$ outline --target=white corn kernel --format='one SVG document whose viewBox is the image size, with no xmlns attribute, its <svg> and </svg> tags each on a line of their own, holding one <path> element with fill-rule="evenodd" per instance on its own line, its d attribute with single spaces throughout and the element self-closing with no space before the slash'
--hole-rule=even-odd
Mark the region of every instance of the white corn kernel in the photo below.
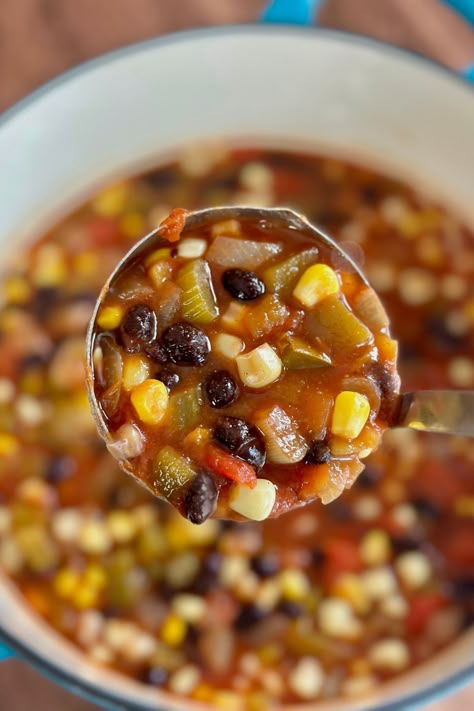
<svg viewBox="0 0 474 711">
<path fill-rule="evenodd" d="M 208 245 L 205 239 L 189 237 L 184 239 L 178 243 L 177 250 L 178 257 L 189 258 L 198 258 L 204 255 Z"/>
<path fill-rule="evenodd" d="M 398 594 L 393 594 L 383 599 L 380 603 L 380 609 L 383 614 L 392 619 L 399 620 L 405 618 L 408 612 L 408 605 L 404 597 Z"/>
<path fill-rule="evenodd" d="M 350 604 L 344 600 L 336 598 L 325 598 L 320 604 L 318 608 L 318 617 L 319 625 L 323 633 L 331 637 L 343 639 L 355 639 L 359 637 L 362 631 L 362 627 L 360 622 L 354 615 L 353 610 Z"/>
<path fill-rule="evenodd" d="M 395 563 L 395 568 L 403 583 L 409 588 L 414 590 L 424 586 L 430 579 L 432 572 L 431 564 L 428 559 L 423 553 L 416 551 L 410 551 L 399 556 Z"/>
<path fill-rule="evenodd" d="M 172 601 L 172 608 L 175 614 L 182 619 L 187 622 L 194 624 L 202 620 L 206 613 L 207 606 L 205 600 L 201 597 L 192 594 L 182 593 L 174 597 Z"/>
<path fill-rule="evenodd" d="M 195 666 L 189 664 L 182 667 L 172 674 L 169 680 L 168 685 L 171 692 L 180 695 L 186 695 L 191 693 L 198 684 L 200 677 L 199 669 Z"/>
<path fill-rule="evenodd" d="M 321 692 L 323 687 L 324 677 L 324 671 L 318 660 L 311 657 L 302 657 L 297 663 L 288 676 L 288 684 L 292 691 L 299 697 L 303 699 L 315 699 Z"/>
<path fill-rule="evenodd" d="M 264 387 L 276 381 L 280 376 L 282 369 L 282 362 L 276 353 L 268 343 L 264 343 L 248 353 L 237 356 L 236 361 L 239 374 L 242 381 L 247 387 L 255 389 Z"/>
<path fill-rule="evenodd" d="M 383 564 L 390 558 L 391 550 L 390 538 L 382 529 L 373 529 L 365 534 L 362 539 L 360 545 L 360 553 L 362 561 L 367 565 L 371 566 Z"/>
<path fill-rule="evenodd" d="M 212 340 L 213 349 L 221 355 L 230 359 L 234 359 L 241 353 L 245 346 L 242 340 L 237 336 L 224 333 L 218 333 Z"/>
<path fill-rule="evenodd" d="M 359 576 L 363 584 L 367 594 L 371 600 L 378 601 L 383 599 L 387 596 L 397 591 L 397 581 L 391 569 L 387 566 L 382 566 L 365 571 Z"/>
<path fill-rule="evenodd" d="M 239 332 L 242 328 L 242 323 L 247 312 L 247 308 L 243 304 L 239 304 L 235 302 L 231 302 L 225 312 L 221 316 L 221 323 L 225 328 Z"/>
<path fill-rule="evenodd" d="M 408 666 L 410 659 L 409 651 L 406 645 L 402 640 L 394 638 L 382 640 L 375 643 L 369 652 L 369 660 L 375 668 L 393 671 L 398 671 L 403 669 Z"/>
<path fill-rule="evenodd" d="M 271 481 L 264 479 L 258 479 L 254 488 L 252 489 L 245 485 L 239 484 L 234 484 L 231 488 L 229 499 L 229 505 L 232 510 L 251 520 L 261 521 L 267 519 L 273 508 L 276 497 L 276 489 L 274 485 Z"/>
</svg>

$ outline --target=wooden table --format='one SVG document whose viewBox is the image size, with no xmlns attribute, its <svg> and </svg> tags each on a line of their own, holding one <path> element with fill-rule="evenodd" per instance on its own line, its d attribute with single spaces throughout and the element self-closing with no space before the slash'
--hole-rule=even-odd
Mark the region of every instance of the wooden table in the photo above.
<svg viewBox="0 0 474 711">
<path fill-rule="evenodd" d="M 79 0 L 0 0 L 0 112 L 52 77 L 88 59 L 114 48 L 163 33 L 191 27 L 253 21 L 264 3 L 260 0 Z M 0 666 L 0 711 L 97 711 L 98 707 L 71 695 L 44 678 L 21 661 L 11 659 Z M 463 711 L 474 707 L 474 686 L 453 696 L 449 700 L 430 706 L 428 711 Z"/>
</svg>

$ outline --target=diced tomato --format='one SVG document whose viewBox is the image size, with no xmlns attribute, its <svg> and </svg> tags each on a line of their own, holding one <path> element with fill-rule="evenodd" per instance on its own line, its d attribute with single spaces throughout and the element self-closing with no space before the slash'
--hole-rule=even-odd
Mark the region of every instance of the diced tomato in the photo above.
<svg viewBox="0 0 474 711">
<path fill-rule="evenodd" d="M 425 593 L 415 597 L 410 603 L 408 614 L 406 620 L 406 628 L 408 633 L 415 635 L 421 633 L 430 619 L 433 613 L 445 606 L 446 602 L 445 598 L 438 593 Z"/>
<path fill-rule="evenodd" d="M 172 243 L 178 241 L 184 228 L 188 211 L 181 208 L 174 208 L 171 212 L 161 223 L 159 227 L 159 235 L 167 241 Z"/>
<path fill-rule="evenodd" d="M 103 247 L 116 245 L 119 240 L 120 234 L 119 228 L 117 223 L 114 219 L 98 217 L 94 217 L 86 224 L 87 236 L 87 244 L 93 247 Z"/>
<path fill-rule="evenodd" d="M 252 466 L 246 462 L 235 457 L 225 452 L 221 449 L 210 444 L 206 450 L 205 459 L 205 463 L 216 473 L 226 478 L 242 484 L 247 484 L 250 488 L 254 488 L 257 480 L 256 473 Z"/>
<path fill-rule="evenodd" d="M 353 541 L 346 538 L 332 538 L 323 546 L 324 558 L 324 563 L 323 576 L 324 584 L 328 587 L 332 586 L 333 584 L 342 573 L 353 572 L 359 572 L 362 566 L 360 557 L 359 548 L 357 541 Z"/>
</svg>

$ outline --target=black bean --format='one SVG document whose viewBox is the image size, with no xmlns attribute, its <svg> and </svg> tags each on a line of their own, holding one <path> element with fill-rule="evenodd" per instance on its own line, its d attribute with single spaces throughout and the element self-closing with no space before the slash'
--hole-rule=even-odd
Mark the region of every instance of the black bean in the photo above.
<svg viewBox="0 0 474 711">
<path fill-rule="evenodd" d="M 169 368 L 164 368 L 156 374 L 155 378 L 164 383 L 168 391 L 172 390 L 175 387 L 179 384 L 180 380 L 180 375 L 175 371 Z"/>
<path fill-rule="evenodd" d="M 266 615 L 265 611 L 256 605 L 252 604 L 245 604 L 241 609 L 234 623 L 237 630 L 244 631 L 249 629 L 263 620 Z"/>
<path fill-rule="evenodd" d="M 311 443 L 308 451 L 303 461 L 308 464 L 321 464 L 329 462 L 331 458 L 331 454 L 329 446 L 325 442 L 318 440 L 316 440 Z"/>
<path fill-rule="evenodd" d="M 210 351 L 210 344 L 209 340 L 203 331 L 197 327 L 187 322 L 178 322 L 168 327 L 162 334 L 162 343 L 171 362 L 182 365 L 192 365 L 201 366 L 205 364 L 208 358 Z"/>
<path fill-rule="evenodd" d="M 225 370 L 216 370 L 209 373 L 204 384 L 204 390 L 208 401 L 211 407 L 220 408 L 228 406 L 236 401 L 240 393 L 238 384 L 230 373 Z"/>
<path fill-rule="evenodd" d="M 454 353 L 464 349 L 467 345 L 467 339 L 465 335 L 460 335 L 452 333 L 447 327 L 445 318 L 443 314 L 432 314 L 427 320 L 424 327 L 429 335 L 432 343 L 439 350 L 446 353 Z"/>
<path fill-rule="evenodd" d="M 314 568 L 320 568 L 324 563 L 326 559 L 326 555 L 324 551 L 319 547 L 315 547 L 311 552 L 311 563 Z"/>
<path fill-rule="evenodd" d="M 156 315 L 152 309 L 145 304 L 136 304 L 129 309 L 125 315 L 120 326 L 120 332 L 122 343 L 125 349 L 130 352 L 138 352 L 144 345 L 152 343 L 155 340 L 157 331 L 157 322 Z"/>
<path fill-rule="evenodd" d="M 238 418 L 228 417 L 222 417 L 217 422 L 213 434 L 214 438 L 226 449 L 236 456 L 246 461 L 258 470 L 264 466 L 266 457 L 265 441 L 262 434 L 258 428 Z"/>
<path fill-rule="evenodd" d="M 265 293 L 265 285 L 254 272 L 244 270 L 235 268 L 236 269 L 230 269 L 224 272 L 222 278 L 223 286 L 234 298 L 245 301 L 254 300 Z"/>
<path fill-rule="evenodd" d="M 276 574 L 280 569 L 280 564 L 277 556 L 270 553 L 263 553 L 252 558 L 250 564 L 253 571 L 261 577 L 270 577 Z"/>
<path fill-rule="evenodd" d="M 223 558 L 222 554 L 217 551 L 211 551 L 205 558 L 202 563 L 203 570 L 213 573 L 217 575 L 222 567 Z"/>
<path fill-rule="evenodd" d="M 45 320 L 49 316 L 51 312 L 61 301 L 61 291 L 56 287 L 39 287 L 37 290 L 31 301 L 31 312 L 41 321 Z"/>
<path fill-rule="evenodd" d="M 467 573 L 467 574 L 456 579 L 452 581 L 452 585 L 454 594 L 456 599 L 461 601 L 474 602 L 474 573 Z"/>
<path fill-rule="evenodd" d="M 420 549 L 421 540 L 417 536 L 413 535 L 413 536 L 408 535 L 400 536 L 391 536 L 391 544 L 395 554 L 401 554 L 407 552 L 415 551 Z"/>
<path fill-rule="evenodd" d="M 208 473 L 204 471 L 200 471 L 192 481 L 190 486 L 185 495 L 184 500 L 185 513 L 188 520 L 195 524 L 201 524 L 211 516 L 214 512 L 216 507 L 218 492 L 216 484 L 212 476 Z"/>
<path fill-rule="evenodd" d="M 364 489 L 369 489 L 375 487 L 381 478 L 382 472 L 377 468 L 371 465 L 366 465 L 366 467 L 356 480 L 355 486 Z"/>
<path fill-rule="evenodd" d="M 77 463 L 72 457 L 64 456 L 60 456 L 58 457 L 54 457 L 49 460 L 44 479 L 49 483 L 55 485 L 72 477 L 77 472 Z"/>
<path fill-rule="evenodd" d="M 168 672 L 164 669 L 159 667 L 153 667 L 146 670 L 143 679 L 144 683 L 157 687 L 163 686 L 167 680 L 168 676 Z"/>
<path fill-rule="evenodd" d="M 345 503 L 339 500 L 336 500 L 327 505 L 326 509 L 327 515 L 333 520 L 342 523 L 347 522 L 353 519 L 353 513 L 351 507 Z"/>
<path fill-rule="evenodd" d="M 304 614 L 304 607 L 300 603 L 290 600 L 282 600 L 278 606 L 278 611 L 291 619 L 296 619 L 300 617 Z"/>
<path fill-rule="evenodd" d="M 428 519 L 435 519 L 439 517 L 441 513 L 441 507 L 429 499 L 428 498 L 419 496 L 412 499 L 411 502 L 413 506 L 420 515 Z"/>
<path fill-rule="evenodd" d="M 166 350 L 162 344 L 158 340 L 154 340 L 149 344 L 145 344 L 144 349 L 145 353 L 156 363 L 161 364 L 167 363 L 168 359 Z"/>
</svg>

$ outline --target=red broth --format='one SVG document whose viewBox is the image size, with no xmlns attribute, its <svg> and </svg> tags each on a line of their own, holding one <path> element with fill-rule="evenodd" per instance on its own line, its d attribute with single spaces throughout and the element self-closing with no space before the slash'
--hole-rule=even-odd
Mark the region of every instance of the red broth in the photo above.
<svg viewBox="0 0 474 711">
<path fill-rule="evenodd" d="M 400 341 L 400 369 L 404 389 L 474 386 L 474 235 L 445 210 L 404 185 L 360 167 L 323 157 L 253 149 L 225 151 L 212 166 L 187 158 L 104 190 L 21 254 L 2 282 L 4 300 L 0 313 L 0 563 L 34 610 L 98 664 L 110 666 L 149 685 L 226 708 L 240 699 L 252 711 L 287 702 L 358 696 L 432 657 L 472 624 L 474 595 L 474 452 L 470 441 L 402 431 L 389 432 L 350 491 L 328 506 L 311 505 L 272 522 L 240 524 L 210 520 L 196 527 L 128 480 L 99 440 L 87 406 L 83 371 L 84 332 L 100 287 L 120 257 L 177 204 L 192 208 L 235 202 L 294 206 L 342 242 L 356 243 L 365 255 L 365 270 L 389 313 L 393 336 Z"/>
</svg>

